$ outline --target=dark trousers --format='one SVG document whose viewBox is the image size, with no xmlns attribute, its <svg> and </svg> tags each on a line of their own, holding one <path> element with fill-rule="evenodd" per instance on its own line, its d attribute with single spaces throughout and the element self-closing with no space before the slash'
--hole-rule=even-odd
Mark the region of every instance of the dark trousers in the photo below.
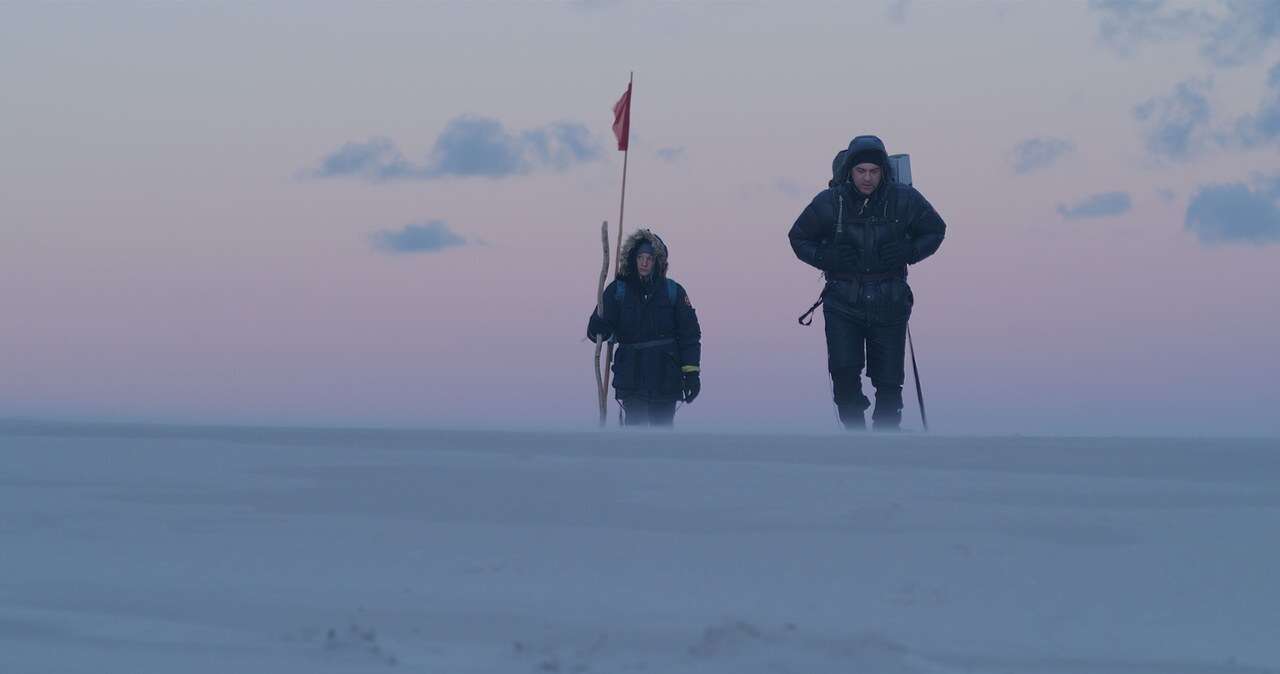
<svg viewBox="0 0 1280 674">
<path fill-rule="evenodd" d="M 653 401 L 637 398 L 627 398 L 618 400 L 623 408 L 623 426 L 658 426 L 667 427 L 672 426 L 676 407 L 676 401 Z"/>
<path fill-rule="evenodd" d="M 899 427 L 903 405 L 902 388 L 905 377 L 904 365 L 907 323 L 883 323 L 848 314 L 829 304 L 823 309 L 828 353 L 828 364 L 833 383 L 833 395 L 842 424 L 851 429 L 865 429 L 864 411 L 872 404 L 862 391 L 861 375 L 864 365 L 875 390 L 875 408 L 872 413 L 873 427 L 878 430 L 894 430 Z"/>
</svg>

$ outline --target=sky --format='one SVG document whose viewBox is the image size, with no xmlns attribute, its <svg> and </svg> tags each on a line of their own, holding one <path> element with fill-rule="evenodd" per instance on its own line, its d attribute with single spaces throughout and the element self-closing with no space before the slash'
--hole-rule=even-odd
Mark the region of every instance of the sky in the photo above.
<svg viewBox="0 0 1280 674">
<path fill-rule="evenodd" d="M 932 430 L 947 433 L 1280 435 L 1280 300 L 1280 4 L 1272 2 L 895 2 L 863 3 L 299 3 L 5 3 L 0 11 L 0 280 L 0 416 L 167 422 L 330 425 L 588 427 L 595 422 L 594 348 L 581 337 L 596 294 L 602 220 L 616 235 L 623 156 L 611 138 L 612 106 L 635 76 L 625 229 L 652 226 L 672 248 L 670 274 L 687 288 L 703 328 L 703 393 L 676 416 L 684 428 L 831 429 L 835 426 L 820 318 L 807 329 L 794 322 L 822 288 L 819 274 L 793 257 L 785 233 L 827 181 L 831 157 L 856 134 L 877 133 L 893 153 L 910 153 L 915 184 L 949 224 L 940 252 L 910 270 L 916 305 L 911 327 Z"/>
</svg>

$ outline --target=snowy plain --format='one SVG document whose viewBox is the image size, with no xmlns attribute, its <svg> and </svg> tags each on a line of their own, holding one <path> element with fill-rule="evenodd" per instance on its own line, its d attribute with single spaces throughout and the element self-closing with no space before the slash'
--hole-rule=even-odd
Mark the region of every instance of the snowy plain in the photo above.
<svg viewBox="0 0 1280 674">
<path fill-rule="evenodd" d="M 0 425 L 0 671 L 6 674 L 136 672 L 321 674 L 329 672 L 517 673 L 556 672 L 755 673 L 772 672 L 972 672 L 1204 674 L 1280 672 L 1280 440 L 1139 439 L 667 433 L 227 428 L 2 421 Z"/>
</svg>

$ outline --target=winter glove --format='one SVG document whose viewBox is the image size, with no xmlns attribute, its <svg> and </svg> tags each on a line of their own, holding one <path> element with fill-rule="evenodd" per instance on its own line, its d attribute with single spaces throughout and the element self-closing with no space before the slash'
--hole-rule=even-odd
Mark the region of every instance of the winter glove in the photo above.
<svg viewBox="0 0 1280 674">
<path fill-rule="evenodd" d="M 609 339 L 613 334 L 613 330 L 609 323 L 602 318 L 597 313 L 593 312 L 590 317 L 587 329 L 587 338 L 592 341 L 596 341 L 597 336 L 601 342 Z"/>
<path fill-rule="evenodd" d="M 700 391 L 700 373 L 696 370 L 683 372 L 682 390 L 684 403 L 691 403 L 698 395 Z"/>
<path fill-rule="evenodd" d="M 888 270 L 895 270 L 904 267 L 907 263 L 908 259 L 909 247 L 907 241 L 903 239 L 891 239 L 880 244 L 878 248 L 878 255 L 881 268 Z"/>
</svg>

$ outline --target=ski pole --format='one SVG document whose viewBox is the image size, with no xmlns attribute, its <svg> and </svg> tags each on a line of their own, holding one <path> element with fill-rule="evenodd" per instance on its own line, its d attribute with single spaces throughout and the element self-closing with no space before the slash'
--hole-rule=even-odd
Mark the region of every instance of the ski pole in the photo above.
<svg viewBox="0 0 1280 674">
<path fill-rule="evenodd" d="M 927 416 L 923 397 L 922 388 L 909 326 L 908 323 L 907 330 L 907 334 L 911 357 L 914 378 L 916 387 L 917 395 L 924 431 L 928 432 Z"/>
</svg>

